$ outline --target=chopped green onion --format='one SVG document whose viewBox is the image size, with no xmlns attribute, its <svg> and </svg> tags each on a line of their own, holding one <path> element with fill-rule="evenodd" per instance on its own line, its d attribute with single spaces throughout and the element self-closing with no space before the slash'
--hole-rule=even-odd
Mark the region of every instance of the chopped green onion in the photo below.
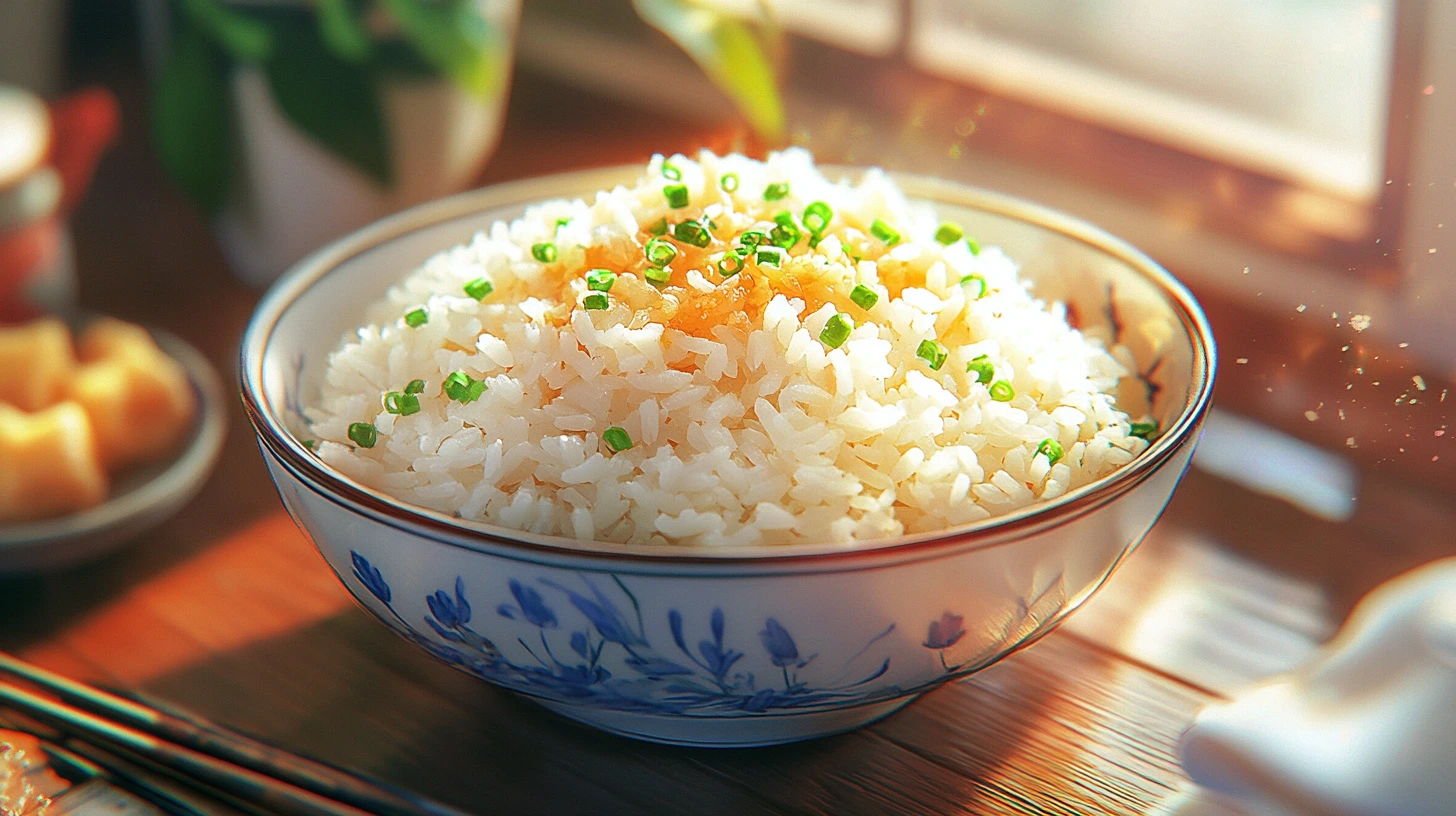
<svg viewBox="0 0 1456 816">
<path fill-rule="evenodd" d="M 307 440 L 303 440 L 301 443 L 305 448 L 311 451 L 316 451 L 318 447 L 318 441 L 313 439 L 309 439 Z"/>
<path fill-rule="evenodd" d="M 1047 457 L 1049 465 L 1055 465 L 1064 455 L 1064 450 L 1060 443 L 1053 439 L 1048 438 L 1042 441 L 1038 446 L 1036 450 L 1036 454 L 1042 454 Z"/>
<path fill-rule="evenodd" d="M 494 287 L 491 281 L 484 277 L 480 277 L 466 283 L 463 288 L 466 295 L 478 301 L 482 301 L 494 291 Z"/>
<path fill-rule="evenodd" d="M 646 228 L 651 236 L 662 236 L 668 233 L 668 222 L 665 216 Z"/>
<path fill-rule="evenodd" d="M 719 272 L 725 277 L 731 277 L 739 273 L 742 269 L 745 263 L 743 257 L 735 252 L 731 252 L 724 255 L 717 264 Z"/>
<path fill-rule="evenodd" d="M 764 189 L 763 198 L 767 201 L 776 201 L 785 198 L 789 193 L 790 188 L 788 182 L 775 182 L 770 184 Z"/>
<path fill-rule="evenodd" d="M 486 385 L 483 381 L 476 380 L 461 371 L 456 371 L 445 378 L 443 385 L 444 391 L 450 399 L 466 404 L 475 401 L 487 390 Z"/>
<path fill-rule="evenodd" d="M 671 274 L 671 269 L 664 267 L 650 266 L 643 270 L 643 275 L 647 280 L 656 284 L 665 284 L 669 281 Z"/>
<path fill-rule="evenodd" d="M 587 286 L 589 290 L 600 292 L 607 292 L 611 290 L 617 278 L 616 273 L 607 269 L 598 268 L 589 271 L 586 276 Z"/>
<path fill-rule="evenodd" d="M 1015 391 L 1012 385 L 1006 380 L 997 380 L 990 385 L 989 392 L 992 399 L 999 402 L 1010 402 L 1015 396 Z"/>
<path fill-rule="evenodd" d="M 768 241 L 768 237 L 766 233 L 758 230 L 751 230 L 741 233 L 736 240 L 744 247 L 750 250 L 754 249 Z"/>
<path fill-rule="evenodd" d="M 843 249 L 843 253 L 855 264 L 860 263 L 863 259 L 862 255 L 861 255 L 846 245 Z"/>
<path fill-rule="evenodd" d="M 713 235 L 702 224 L 695 221 L 688 221 L 677 224 L 673 231 L 673 236 L 679 241 L 700 248 L 705 248 L 711 243 Z"/>
<path fill-rule="evenodd" d="M 916 356 L 926 361 L 932 370 L 940 370 L 948 355 L 946 348 L 937 341 L 929 340 L 924 340 L 917 346 Z"/>
<path fill-rule="evenodd" d="M 1149 441 L 1153 435 L 1157 433 L 1158 429 L 1158 422 L 1154 420 L 1144 422 L 1140 421 L 1131 423 L 1130 435 L 1138 437 Z"/>
<path fill-rule="evenodd" d="M 420 327 L 428 322 L 428 314 L 424 308 L 420 307 L 412 310 L 406 313 L 403 318 L 407 326 L 414 328 Z"/>
<path fill-rule="evenodd" d="M 720 185 L 721 189 L 727 192 L 733 192 L 737 190 L 739 186 L 739 176 L 735 173 L 730 172 L 722 176 L 720 180 Z"/>
<path fill-rule="evenodd" d="M 384 395 L 383 402 L 385 410 L 389 413 L 404 416 L 411 415 L 420 412 L 420 403 L 417 396 L 401 392 L 389 392 Z"/>
<path fill-rule="evenodd" d="M 555 230 L 559 231 L 561 227 L 568 225 L 572 219 L 566 217 L 562 217 L 557 219 L 555 223 Z"/>
<path fill-rule="evenodd" d="M 863 284 L 857 284 L 850 293 L 850 299 L 861 308 L 867 311 L 873 307 L 877 302 L 879 298 L 878 293 Z"/>
<path fill-rule="evenodd" d="M 762 248 L 757 250 L 755 258 L 757 264 L 777 267 L 781 266 L 784 253 L 779 248 Z"/>
<path fill-rule="evenodd" d="M 988 355 L 982 354 L 967 363 L 966 372 L 976 372 L 976 382 L 981 383 L 991 383 L 994 377 L 994 365 L 989 359 Z"/>
<path fill-rule="evenodd" d="M 425 388 L 425 381 L 421 379 L 416 379 L 410 381 L 405 387 L 403 393 L 410 395 L 414 395 L 422 393 Z"/>
<path fill-rule="evenodd" d="M 974 299 L 979 299 L 989 294 L 989 288 L 986 279 L 981 275 L 977 273 L 970 273 L 963 277 L 960 282 L 963 287 L 973 283 L 977 284 L 977 292 Z"/>
<path fill-rule="evenodd" d="M 600 293 L 593 293 L 587 295 L 582 302 L 583 307 L 587 310 L 606 310 L 609 306 L 609 300 L 607 295 Z"/>
<path fill-rule="evenodd" d="M 371 423 L 357 422 L 349 425 L 347 431 L 347 436 L 361 448 L 372 448 L 377 442 L 377 432 L 375 426 Z"/>
<path fill-rule="evenodd" d="M 945 222 L 940 225 L 935 234 L 935 240 L 943 245 L 949 245 L 954 243 L 964 235 L 964 231 L 959 225 L 949 222 Z"/>
<path fill-rule="evenodd" d="M 901 236 L 899 232 L 882 220 L 877 218 L 872 223 L 870 230 L 871 234 L 880 240 L 888 246 L 893 246 L 900 242 Z"/>
<path fill-rule="evenodd" d="M 670 180 L 677 181 L 681 181 L 681 174 L 680 170 L 670 163 L 664 163 L 661 171 L 663 176 Z"/>
<path fill-rule="evenodd" d="M 981 251 L 981 246 L 977 240 L 971 236 L 967 236 L 965 240 L 973 256 L 978 256 Z"/>
<path fill-rule="evenodd" d="M 819 340 L 831 349 L 839 348 L 848 338 L 854 327 L 852 320 L 842 313 L 837 313 L 829 318 L 819 336 Z"/>
<path fill-rule="evenodd" d="M 644 249 L 644 255 L 649 263 L 654 266 L 662 267 L 667 265 L 675 259 L 678 253 L 677 248 L 668 241 L 659 238 L 655 238 L 648 241 Z"/>
<path fill-rule="evenodd" d="M 791 224 L 778 224 L 769 233 L 770 242 L 776 247 L 787 250 L 793 247 L 802 237 L 802 232 L 795 226 Z"/>
<path fill-rule="evenodd" d="M 680 184 L 666 185 L 663 189 L 664 195 L 670 207 L 677 209 L 687 207 L 689 202 L 689 192 L 687 186 Z"/>
<path fill-rule="evenodd" d="M 804 226 L 813 234 L 817 235 L 826 229 L 833 217 L 833 209 L 823 201 L 815 201 L 805 208 L 802 218 Z"/>
<path fill-rule="evenodd" d="M 534 258 L 542 263 L 553 263 L 557 258 L 557 251 L 556 246 L 552 243 L 536 243 L 531 248 L 531 253 Z"/>
<path fill-rule="evenodd" d="M 603 439 L 614 452 L 620 452 L 630 449 L 633 445 L 631 438 L 625 430 L 617 426 L 611 426 L 603 432 Z"/>
</svg>

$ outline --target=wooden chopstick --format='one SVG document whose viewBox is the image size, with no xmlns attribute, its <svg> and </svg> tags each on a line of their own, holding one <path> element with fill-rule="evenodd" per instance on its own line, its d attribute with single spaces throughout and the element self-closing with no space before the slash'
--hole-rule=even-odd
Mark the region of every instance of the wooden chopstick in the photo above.
<svg viewBox="0 0 1456 816">
<path fill-rule="evenodd" d="M 106 720 L 68 705 L 33 693 L 6 682 L 0 682 L 0 705 L 6 705 L 70 733 L 84 734 L 88 741 L 97 741 L 141 756 L 190 778 L 194 778 L 262 808 L 287 816 L 367 816 L 368 812 L 300 788 L 289 783 L 161 739 L 135 729 Z"/>
<path fill-rule="evenodd" d="M 301 757 L 192 716 L 164 711 L 45 670 L 0 650 L 0 671 L 59 697 L 62 701 L 102 719 L 267 777 L 271 777 L 324 798 L 380 816 L 469 816 L 465 812 L 317 761 Z"/>
</svg>

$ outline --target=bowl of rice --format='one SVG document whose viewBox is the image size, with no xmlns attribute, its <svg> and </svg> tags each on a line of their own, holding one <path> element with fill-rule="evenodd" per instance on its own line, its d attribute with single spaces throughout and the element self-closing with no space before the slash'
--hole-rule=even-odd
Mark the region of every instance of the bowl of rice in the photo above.
<svg viewBox="0 0 1456 816">
<path fill-rule="evenodd" d="M 759 161 L 737 155 L 657 156 L 646 166 L 576 172 L 487 188 L 413 209 L 346 237 L 302 262 L 262 299 L 242 345 L 241 390 L 284 504 L 364 610 L 439 660 L 608 732 L 690 746 L 759 746 L 845 731 L 886 716 L 936 686 L 983 668 L 1049 633 L 1104 582 L 1158 519 L 1189 462 L 1211 394 L 1215 354 L 1210 328 L 1190 293 L 1148 257 L 1095 227 L 1029 203 L 947 182 L 859 168 L 817 167 L 807 151 L 788 150 Z"/>
</svg>

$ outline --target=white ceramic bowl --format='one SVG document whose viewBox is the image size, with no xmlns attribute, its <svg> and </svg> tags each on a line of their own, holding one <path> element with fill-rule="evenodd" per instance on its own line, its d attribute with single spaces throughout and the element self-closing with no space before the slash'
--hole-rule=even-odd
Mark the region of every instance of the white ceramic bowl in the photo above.
<svg viewBox="0 0 1456 816">
<path fill-rule="evenodd" d="M 201 489 L 217 460 L 225 437 L 227 408 L 221 380 L 201 353 L 174 335 L 153 329 L 152 333 L 160 349 L 182 365 L 193 388 L 198 409 L 189 433 L 172 458 L 131 468 L 113 482 L 111 496 L 98 506 L 57 518 L 19 524 L 0 525 L 0 574 L 57 570 L 95 559 L 125 544 L 174 515 Z"/>
<path fill-rule="evenodd" d="M 379 620 L 438 659 L 532 698 L 553 711 L 616 733 L 681 745 L 736 746 L 784 742 L 844 731 L 885 716 L 938 685 L 978 670 L 1045 635 L 1094 592 L 1158 519 L 1189 461 L 1210 396 L 1215 355 L 1210 329 L 1191 295 L 1154 262 L 1124 243 L 1080 221 L 998 195 L 919 177 L 898 178 L 910 197 L 929 201 L 987 244 L 1002 245 L 1036 283 L 1039 296 L 1066 300 L 1085 325 L 1115 320 L 1145 375 L 1129 379 L 1119 398 L 1135 405 L 1148 399 L 1164 433 L 1141 457 L 1111 476 L 1035 508 L 944 532 L 866 543 L 851 550 L 834 545 L 699 550 L 593 543 L 540 536 L 489 526 L 402 504 L 323 465 L 293 435 L 300 403 L 314 394 L 328 353 L 361 322 L 365 307 L 426 258 L 545 198 L 583 196 L 635 177 L 636 167 L 551 176 L 480 190 L 404 212 L 335 243 L 300 264 L 263 298 L 242 345 L 243 397 L 283 502 L 355 598 Z M 854 169 L 826 168 L 827 175 L 854 176 Z"/>
</svg>

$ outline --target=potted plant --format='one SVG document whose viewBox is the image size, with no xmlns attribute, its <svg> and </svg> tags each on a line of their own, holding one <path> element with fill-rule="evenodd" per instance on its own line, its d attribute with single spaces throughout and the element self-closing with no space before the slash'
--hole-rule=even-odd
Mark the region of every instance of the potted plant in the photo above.
<svg viewBox="0 0 1456 816">
<path fill-rule="evenodd" d="M 246 282 L 264 284 L 320 245 L 391 212 L 468 187 L 498 141 L 520 0 L 142 0 L 156 59 L 151 127 L 162 167 L 186 195 L 214 219 L 218 238 L 235 273 Z M 765 26 L 769 42 L 750 23 L 701 0 L 633 0 L 639 15 L 677 42 L 736 103 L 757 132 L 774 142 L 783 134 L 784 120 L 771 59 L 772 29 Z"/>
</svg>

